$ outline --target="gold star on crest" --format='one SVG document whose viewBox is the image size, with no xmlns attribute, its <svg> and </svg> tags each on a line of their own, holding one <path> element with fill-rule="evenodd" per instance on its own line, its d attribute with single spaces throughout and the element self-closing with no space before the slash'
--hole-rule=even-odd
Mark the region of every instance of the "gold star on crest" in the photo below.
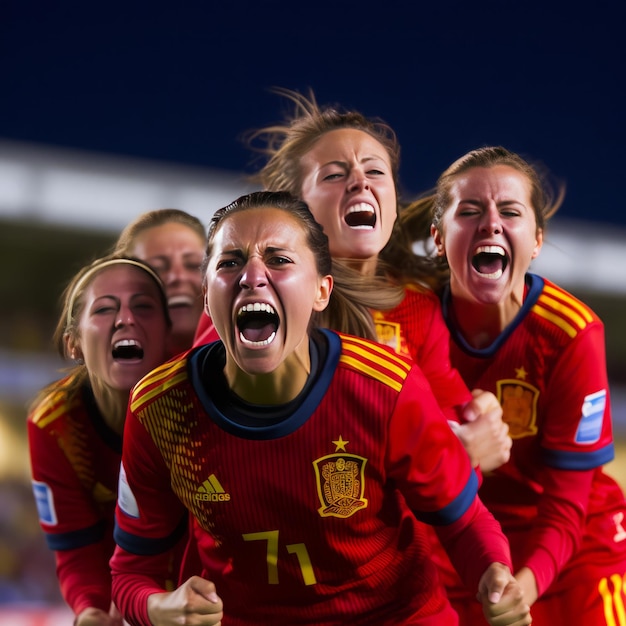
<svg viewBox="0 0 626 626">
<path fill-rule="evenodd" d="M 348 440 L 344 441 L 341 435 L 340 436 L 338 440 L 333 440 L 332 442 L 336 447 L 335 452 L 341 450 L 345 452 L 346 452 L 346 446 L 349 442 Z"/>
<path fill-rule="evenodd" d="M 527 373 L 523 367 L 519 367 L 521 368 L 515 368 L 516 376 L 516 378 L 523 380 L 525 380 L 527 376 Z"/>
</svg>

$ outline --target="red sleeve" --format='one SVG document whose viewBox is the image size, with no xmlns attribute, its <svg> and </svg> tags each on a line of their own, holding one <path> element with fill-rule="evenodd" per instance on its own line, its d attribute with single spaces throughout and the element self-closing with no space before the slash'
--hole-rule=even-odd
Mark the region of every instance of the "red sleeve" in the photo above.
<svg viewBox="0 0 626 626">
<path fill-rule="evenodd" d="M 421 319 L 420 323 L 426 326 L 429 331 L 425 333 L 424 341 L 419 350 L 416 361 L 427 379 L 439 404 L 447 418 L 459 421 L 461 408 L 471 400 L 471 394 L 457 369 L 452 366 L 450 354 L 450 335 L 443 316 L 439 300 L 433 294 L 434 305 L 431 309 L 432 314 L 429 320 Z"/>
<path fill-rule="evenodd" d="M 171 489 L 169 471 L 160 453 L 149 434 L 133 413 L 129 411 L 125 425 L 120 485 L 116 510 L 116 528 L 115 535 L 117 546 L 110 563 L 112 578 L 112 594 L 114 602 L 120 611 L 131 624 L 150 624 L 147 618 L 147 599 L 149 595 L 166 591 L 166 582 L 170 575 L 170 560 L 173 541 L 182 522 L 187 530 L 187 519 L 186 510 Z"/>
<path fill-rule="evenodd" d="M 500 562 L 512 569 L 509 546 L 499 524 L 476 495 L 478 481 L 465 449 L 450 428 L 428 388 L 428 383 L 414 367 L 400 395 L 390 426 L 389 463 L 389 478 L 394 480 L 418 519 L 434 526 L 446 550 L 468 589 L 477 591 L 480 578 L 491 563 Z"/>
<path fill-rule="evenodd" d="M 149 596 L 155 593 L 162 593 L 166 590 L 157 582 L 168 568 L 168 553 L 153 555 L 138 555 L 128 552 L 117 545 L 111 562 L 112 574 L 112 593 L 116 606 L 127 622 L 133 626 L 152 626 L 148 617 L 147 602 Z"/>
<path fill-rule="evenodd" d="M 389 440 L 387 454 L 388 477 L 396 482 L 411 508 L 421 520 L 430 523 L 427 518 L 433 518 L 434 523 L 449 523 L 461 516 L 475 495 L 477 485 L 475 476 L 468 455 L 457 436 L 453 432 L 430 388 L 429 383 L 418 367 L 412 367 L 400 393 L 389 427 Z M 446 513 L 439 519 L 437 512 L 445 509 Z"/>
<path fill-rule="evenodd" d="M 508 542 L 499 524 L 477 496 L 463 516 L 453 523 L 448 525 L 435 527 L 437 534 L 451 561 L 466 587 L 472 593 L 477 591 L 480 579 L 489 566 L 495 562 L 501 563 L 509 567 L 513 571 Z"/>
<path fill-rule="evenodd" d="M 110 591 L 111 583 L 108 562 L 113 546 L 110 526 L 105 527 L 102 532 L 95 531 L 103 521 L 90 495 L 86 493 L 68 459 L 51 433 L 28 420 L 28 437 L 32 477 L 38 494 L 45 494 L 46 514 L 42 514 L 40 496 L 36 496 L 39 512 L 40 524 L 49 544 L 59 542 L 69 544 L 67 549 L 53 549 L 56 558 L 57 576 L 63 597 L 76 615 L 87 607 L 99 608 L 108 612 L 111 601 Z M 80 547 L 69 547 L 75 540 L 81 543 L 90 542 Z"/>
<path fill-rule="evenodd" d="M 536 578 L 539 594 L 543 593 L 581 545 L 589 503 L 595 469 L 611 458 L 613 453 L 612 426 L 608 382 L 605 363 L 604 329 L 601 323 L 595 323 L 579 334 L 562 354 L 551 378 L 549 398 L 545 408 L 545 416 L 541 441 L 545 463 L 541 469 L 539 480 L 544 490 L 538 504 L 538 514 L 528 538 L 521 565 L 526 565 L 532 570 Z M 600 396 L 605 407 L 600 410 L 590 400 Z"/>
<path fill-rule="evenodd" d="M 542 484 L 544 491 L 539 503 L 538 513 L 526 543 L 525 553 L 521 563 L 531 569 L 536 579 L 539 596 L 543 594 L 557 575 L 580 546 L 593 478 L 594 470 L 582 471 L 559 470 L 545 467 L 542 473 Z"/>
<path fill-rule="evenodd" d="M 585 330 L 579 333 L 563 352 L 554 367 L 549 380 L 548 395 L 543 412 L 544 418 L 541 431 L 541 444 L 547 464 L 566 469 L 586 470 L 601 465 L 613 458 L 613 439 L 610 398 L 606 366 L 604 326 L 600 323 L 587 325 Z"/>
<path fill-rule="evenodd" d="M 55 551 L 57 570 L 57 575 L 63 597 L 76 615 L 87 608 L 92 607 L 108 612 L 111 604 L 111 576 L 108 564 L 108 555 L 103 549 L 101 544 L 91 544 L 81 548 Z"/>
</svg>

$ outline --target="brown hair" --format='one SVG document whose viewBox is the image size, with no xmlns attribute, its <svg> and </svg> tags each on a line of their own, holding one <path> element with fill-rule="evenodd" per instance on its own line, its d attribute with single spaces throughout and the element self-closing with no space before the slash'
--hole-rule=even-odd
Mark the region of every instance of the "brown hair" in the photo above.
<svg viewBox="0 0 626 626">
<path fill-rule="evenodd" d="M 113 250 L 113 254 L 133 254 L 133 248 L 137 237 L 146 230 L 169 223 L 179 223 L 187 226 L 199 235 L 201 239 L 206 240 L 206 234 L 205 227 L 199 219 L 179 209 L 171 208 L 163 208 L 146 212 L 140 215 L 123 229 L 118 238 Z"/>
<path fill-rule="evenodd" d="M 440 231 L 443 215 L 451 203 L 451 188 L 458 176 L 473 168 L 489 168 L 499 165 L 506 165 L 516 170 L 526 177 L 531 187 L 531 202 L 535 214 L 537 229 L 545 229 L 547 221 L 553 216 L 562 204 L 565 193 L 565 184 L 559 181 L 553 181 L 546 169 L 538 163 L 532 164 L 519 155 L 500 146 L 487 146 L 470 151 L 452 163 L 439 177 L 435 188 L 402 209 L 399 222 L 410 240 L 424 242 L 430 239 L 430 228 L 431 224 Z M 439 268 L 437 271 L 438 283 L 437 287 L 441 287 L 448 279 L 448 267 L 445 258 L 437 256 Z"/>
<path fill-rule="evenodd" d="M 315 257 L 319 276 L 332 275 L 334 284 L 328 307 L 324 311 L 314 313 L 312 320 L 314 325 L 328 327 L 338 331 L 369 338 L 375 339 L 376 335 L 369 307 L 377 307 L 381 304 L 391 307 L 393 303 L 385 301 L 385 285 L 365 278 L 353 270 L 333 262 L 328 245 L 328 239 L 321 226 L 314 218 L 306 203 L 288 192 L 258 191 L 240 197 L 233 202 L 215 212 L 208 227 L 207 248 L 203 265 L 203 275 L 206 275 L 208 259 L 211 253 L 213 241 L 216 231 L 227 218 L 235 213 L 256 208 L 272 207 L 282 210 L 296 218 L 305 234 L 307 245 Z"/>
<path fill-rule="evenodd" d="M 294 106 L 293 113 L 286 115 L 284 122 L 274 124 L 250 132 L 244 137 L 250 148 L 268 159 L 258 172 L 251 176 L 251 181 L 260 184 L 263 188 L 276 191 L 285 190 L 296 196 L 301 196 L 302 173 L 300 165 L 301 159 L 322 135 L 333 130 L 344 129 L 356 129 L 369 134 L 385 148 L 390 160 L 392 174 L 397 196 L 399 196 L 399 178 L 400 148 L 395 131 L 380 118 L 369 118 L 357 111 L 344 109 L 338 105 L 319 106 L 311 89 L 308 96 L 287 89 L 275 88 L 274 92 L 288 99 Z M 434 265 L 430 258 L 414 254 L 410 242 L 396 220 L 390 240 L 380 254 L 377 273 L 393 277 L 399 283 L 416 281 L 420 283 L 429 284 Z M 396 304 L 401 300 L 398 295 Z"/>
<path fill-rule="evenodd" d="M 489 168 L 499 165 L 508 166 L 516 170 L 526 177 L 531 187 L 531 201 L 535 214 L 538 229 L 544 229 L 547 222 L 561 205 L 565 194 L 565 186 L 560 182 L 555 190 L 550 181 L 548 173 L 540 164 L 531 164 L 519 155 L 500 146 L 485 147 L 470 151 L 450 165 L 438 178 L 431 216 L 434 226 L 439 229 L 441 219 L 450 202 L 450 190 L 457 177 L 473 167 Z"/>
</svg>

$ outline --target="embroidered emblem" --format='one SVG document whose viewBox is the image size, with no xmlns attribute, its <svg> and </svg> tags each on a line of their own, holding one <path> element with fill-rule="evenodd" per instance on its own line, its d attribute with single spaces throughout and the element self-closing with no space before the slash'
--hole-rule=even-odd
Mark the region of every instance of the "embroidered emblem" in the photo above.
<svg viewBox="0 0 626 626">
<path fill-rule="evenodd" d="M 512 379 L 497 380 L 497 397 L 503 409 L 503 419 L 509 426 L 509 435 L 514 439 L 535 435 L 537 431 L 537 402 L 539 395 L 539 390 L 525 381 Z"/>
<path fill-rule="evenodd" d="M 316 478 L 318 496 L 322 506 L 318 510 L 319 516 L 346 518 L 367 506 L 368 502 L 363 496 L 365 487 L 364 476 L 364 469 L 367 462 L 365 458 L 345 452 L 346 441 L 340 436 L 338 440 L 333 442 L 340 451 L 324 456 L 313 461 Z"/>
<path fill-rule="evenodd" d="M 375 311 L 374 316 L 375 329 L 378 341 L 383 344 L 391 348 L 398 353 L 402 353 L 402 349 L 400 328 L 400 324 L 385 320 L 383 314 Z"/>
</svg>

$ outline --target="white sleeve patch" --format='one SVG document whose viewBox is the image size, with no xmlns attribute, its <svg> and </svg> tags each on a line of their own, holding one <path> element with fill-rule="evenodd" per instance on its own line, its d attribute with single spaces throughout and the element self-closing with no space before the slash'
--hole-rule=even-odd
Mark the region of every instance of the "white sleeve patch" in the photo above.
<svg viewBox="0 0 626 626">
<path fill-rule="evenodd" d="M 51 489 L 46 483 L 33 480 L 32 485 L 35 500 L 40 522 L 47 525 L 54 526 L 58 523 L 54 502 L 53 494 Z"/>
<path fill-rule="evenodd" d="M 135 518 L 139 518 L 139 509 L 134 495 L 128 483 L 124 467 L 122 462 L 120 469 L 118 489 L 118 505 L 123 512 L 130 517 Z"/>
<path fill-rule="evenodd" d="M 592 444 L 597 442 L 601 435 L 606 404 L 606 390 L 602 390 L 588 395 L 583 399 L 582 412 L 575 438 L 575 442 L 581 444 Z"/>
</svg>

